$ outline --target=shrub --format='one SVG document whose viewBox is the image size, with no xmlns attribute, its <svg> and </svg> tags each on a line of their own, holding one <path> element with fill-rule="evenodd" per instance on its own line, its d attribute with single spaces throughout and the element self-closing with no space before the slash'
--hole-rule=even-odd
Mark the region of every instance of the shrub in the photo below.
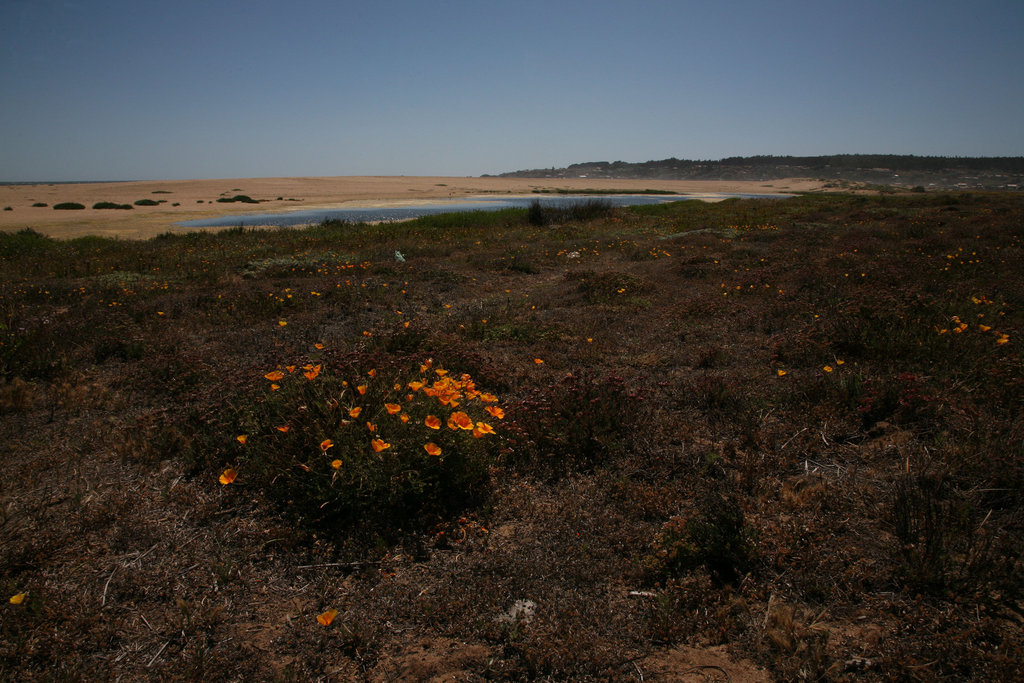
<svg viewBox="0 0 1024 683">
<path fill-rule="evenodd" d="M 245 203 L 249 203 L 254 204 L 259 202 L 246 195 L 235 195 L 232 197 L 223 197 L 216 200 L 217 202 L 222 203 L 232 203 L 236 202 Z"/>
<path fill-rule="evenodd" d="M 34 207 L 40 207 L 40 208 L 49 206 L 48 205 L 48 204 L 44 202 L 37 202 L 32 205 Z"/>
<path fill-rule="evenodd" d="M 9 206 L 5 206 L 4 209 L 4 211 L 13 211 L 13 207 Z"/>
<path fill-rule="evenodd" d="M 92 209 L 112 209 L 129 210 L 133 209 L 132 205 L 128 204 L 119 204 L 112 202 L 98 202 L 93 205 Z"/>
<path fill-rule="evenodd" d="M 246 437 L 231 469 L 262 488 L 267 496 L 287 506 L 290 512 L 319 532 L 350 538 L 385 536 L 432 524 L 452 513 L 482 503 L 489 489 L 489 473 L 499 441 L 494 425 L 504 416 L 495 396 L 480 391 L 469 375 L 446 371 L 429 359 L 385 355 L 375 360 L 348 358 L 325 367 L 323 362 L 267 372 L 268 393 L 252 405 L 249 414 L 240 414 L 237 426 Z"/>
<path fill-rule="evenodd" d="M 58 210 L 82 210 L 86 208 L 85 206 L 79 203 L 73 202 L 64 202 L 53 205 L 53 209 Z"/>
<path fill-rule="evenodd" d="M 134 204 L 137 206 L 155 206 L 160 205 L 158 201 L 146 198 L 135 201 Z"/>
<path fill-rule="evenodd" d="M 664 525 L 654 544 L 654 554 L 646 559 L 645 564 L 647 571 L 652 577 L 677 576 L 702 566 L 707 569 L 714 579 L 721 582 L 733 582 L 749 563 L 751 550 L 743 512 L 736 500 L 713 494 L 703 501 L 699 509 L 673 518 Z"/>
</svg>

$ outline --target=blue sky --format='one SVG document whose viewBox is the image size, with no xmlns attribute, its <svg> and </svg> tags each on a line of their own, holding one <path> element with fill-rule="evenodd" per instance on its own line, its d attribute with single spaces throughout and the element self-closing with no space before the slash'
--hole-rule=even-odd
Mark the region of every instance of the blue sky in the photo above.
<svg viewBox="0 0 1024 683">
<path fill-rule="evenodd" d="M 293 1 L 3 0 L 0 4 L 0 181 L 200 178 L 323 175 L 475 175 L 599 160 L 705 159 L 762 154 L 884 153 L 973 156 L 1024 156 L 1024 0 L 1008 0 L 703 2 L 566 0 L 468 1 Z"/>
</svg>

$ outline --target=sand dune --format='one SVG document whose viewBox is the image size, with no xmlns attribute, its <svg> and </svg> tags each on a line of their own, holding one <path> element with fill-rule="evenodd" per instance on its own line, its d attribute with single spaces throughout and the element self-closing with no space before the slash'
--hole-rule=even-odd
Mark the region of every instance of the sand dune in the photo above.
<svg viewBox="0 0 1024 683">
<path fill-rule="evenodd" d="M 685 193 L 761 193 L 818 190 L 823 183 L 810 179 L 786 179 L 762 182 L 742 181 L 685 181 L 679 180 L 433 177 L 413 176 L 343 176 L 329 177 L 262 178 L 16 185 L 0 186 L 0 207 L 12 207 L 0 212 L 0 231 L 10 231 L 28 228 L 58 238 L 98 235 L 141 240 L 166 232 L 186 232 L 195 228 L 176 227 L 176 222 L 231 214 L 283 212 L 303 209 L 384 206 L 469 196 L 529 194 L 536 190 L 622 189 L 627 190 L 659 189 Z M 136 206 L 131 210 L 99 210 L 90 208 L 99 201 L 130 204 L 142 199 L 162 201 L 158 206 Z M 236 203 L 217 203 L 217 199 L 241 194 L 259 200 L 260 204 Z M 88 207 L 83 210 L 64 211 L 51 208 L 61 202 L 77 202 Z M 49 206 L 32 207 L 41 202 Z"/>
</svg>

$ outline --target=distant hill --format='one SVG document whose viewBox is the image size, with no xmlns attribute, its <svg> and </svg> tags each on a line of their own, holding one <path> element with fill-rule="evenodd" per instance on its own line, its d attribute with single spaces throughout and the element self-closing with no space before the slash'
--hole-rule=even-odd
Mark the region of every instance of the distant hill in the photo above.
<svg viewBox="0 0 1024 683">
<path fill-rule="evenodd" d="M 949 157 L 904 155 L 853 154 L 808 157 L 778 156 L 733 157 L 717 160 L 686 160 L 673 158 L 639 163 L 602 161 L 573 164 L 565 168 L 535 169 L 502 173 L 497 177 L 661 179 L 699 180 L 773 180 L 790 177 L 820 178 L 832 181 L 839 187 L 849 183 L 883 185 L 899 188 L 988 189 L 1024 190 L 1024 157 Z"/>
</svg>

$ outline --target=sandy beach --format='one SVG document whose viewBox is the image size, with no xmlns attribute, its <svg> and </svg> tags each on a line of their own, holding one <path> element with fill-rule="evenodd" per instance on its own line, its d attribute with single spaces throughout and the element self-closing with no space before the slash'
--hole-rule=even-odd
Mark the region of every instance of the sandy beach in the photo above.
<svg viewBox="0 0 1024 683">
<path fill-rule="evenodd" d="M 29 228 L 53 237 L 67 239 L 91 234 L 126 239 L 145 239 L 167 232 L 187 232 L 195 229 L 174 225 L 181 221 L 235 214 L 283 212 L 317 208 L 355 208 L 373 206 L 397 206 L 429 200 L 479 196 L 530 194 L 537 190 L 666 190 L 683 194 L 730 193 L 778 193 L 821 190 L 822 182 L 811 179 L 785 179 L 769 181 L 686 181 L 680 180 L 387 176 L 343 176 L 335 177 L 264 178 L 0 185 L 0 207 L 11 207 L 0 211 L 0 231 L 14 231 Z M 143 198 L 159 202 L 157 206 L 134 206 L 133 210 L 91 209 L 97 201 L 131 205 Z M 216 200 L 244 194 L 260 203 L 220 203 Z M 87 207 L 83 210 L 54 210 L 54 204 L 74 201 Z M 32 206 L 43 202 L 46 207 Z"/>
</svg>

